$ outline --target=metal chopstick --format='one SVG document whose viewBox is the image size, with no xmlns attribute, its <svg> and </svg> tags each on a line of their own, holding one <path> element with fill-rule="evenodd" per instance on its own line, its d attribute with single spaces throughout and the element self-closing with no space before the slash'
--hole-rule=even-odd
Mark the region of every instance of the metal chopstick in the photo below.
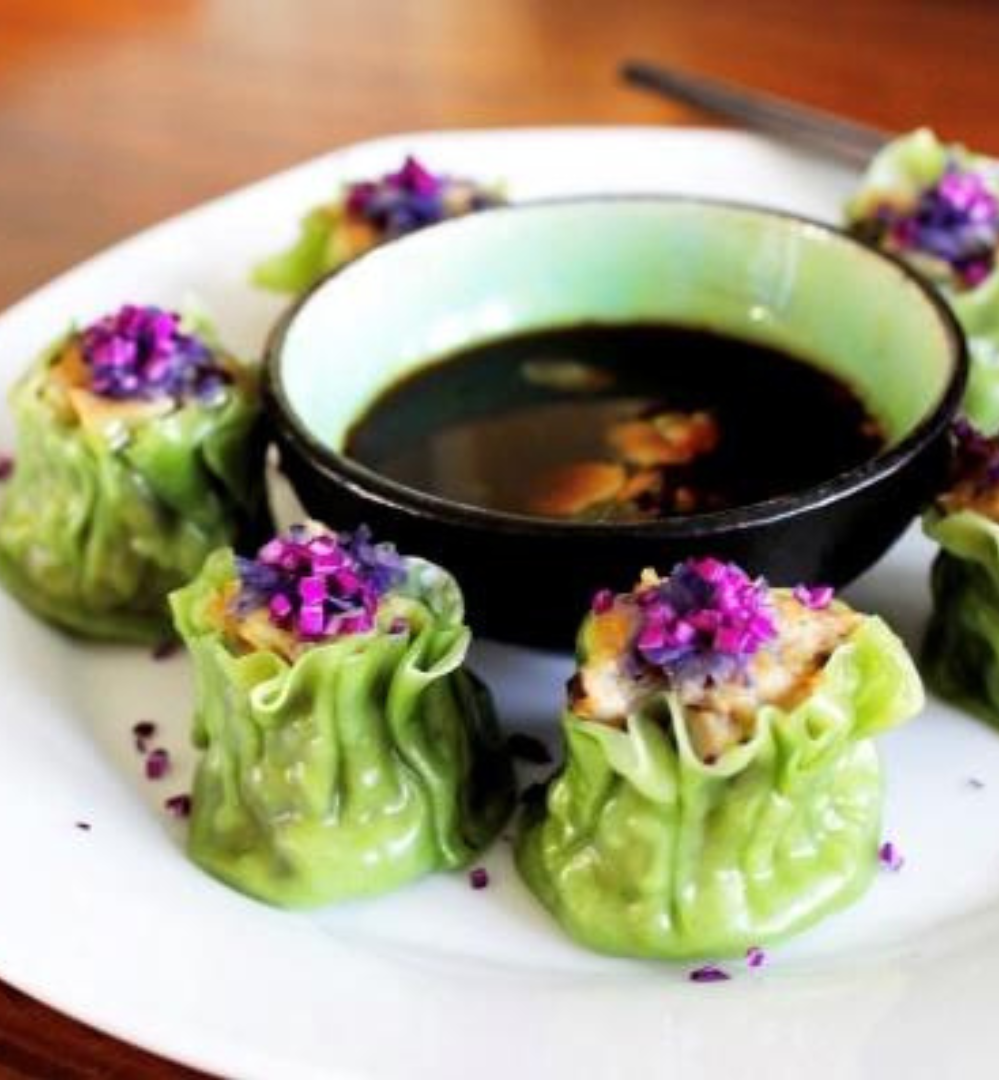
<svg viewBox="0 0 999 1080">
<path fill-rule="evenodd" d="M 800 142 L 855 165 L 864 165 L 893 136 L 883 130 L 768 94 L 746 89 L 734 84 L 643 61 L 625 61 L 619 71 L 627 82 L 753 128 Z"/>
</svg>

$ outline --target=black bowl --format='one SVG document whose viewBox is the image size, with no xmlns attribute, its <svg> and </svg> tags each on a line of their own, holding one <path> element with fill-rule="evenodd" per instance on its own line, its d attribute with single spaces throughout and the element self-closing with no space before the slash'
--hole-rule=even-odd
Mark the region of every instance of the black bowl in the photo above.
<svg viewBox="0 0 999 1080">
<path fill-rule="evenodd" d="M 320 282 L 285 314 L 273 331 L 267 349 L 266 402 L 284 468 L 308 513 L 338 528 L 367 522 L 378 536 L 450 568 L 465 590 L 470 623 L 479 634 L 519 643 L 567 648 L 591 597 L 598 588 L 629 589 L 644 566 L 666 570 L 682 558 L 707 554 L 735 562 L 779 586 L 801 582 L 843 585 L 876 562 L 944 483 L 949 457 L 948 427 L 961 402 L 968 363 L 963 337 L 951 313 L 935 292 L 904 266 L 829 227 L 777 212 L 690 199 L 638 197 L 615 200 L 571 200 L 497 210 L 441 225 L 383 247 Z M 287 387 L 288 335 L 303 313 L 364 263 L 370 289 L 391 283 L 398 252 L 417 243 L 430 247 L 431 265 L 440 265 L 464 229 L 495 230 L 509 245 L 533 215 L 572 206 L 576 214 L 608 206 L 685 207 L 692 213 L 742 215 L 802 231 L 810 243 L 839 244 L 855 260 L 878 260 L 882 273 L 904 281 L 905 303 L 940 335 L 940 349 L 945 355 L 934 400 L 888 449 L 860 466 L 810 488 L 753 505 L 649 523 L 572 523 L 497 512 L 451 502 L 401 485 L 332 450 L 294 405 Z M 431 298 L 433 285 L 424 281 L 412 284 Z M 383 318 L 391 320 L 394 308 L 388 304 Z M 598 311 L 594 321 L 614 321 Z M 336 379 L 331 379 L 329 393 L 336 394 Z"/>
</svg>

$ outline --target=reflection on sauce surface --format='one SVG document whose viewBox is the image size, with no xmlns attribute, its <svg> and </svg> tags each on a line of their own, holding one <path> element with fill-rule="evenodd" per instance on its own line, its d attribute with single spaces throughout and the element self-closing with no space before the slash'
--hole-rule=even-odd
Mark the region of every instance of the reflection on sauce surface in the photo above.
<svg viewBox="0 0 999 1080">
<path fill-rule="evenodd" d="M 749 504 L 808 487 L 868 460 L 885 445 L 879 426 L 847 385 L 812 365 L 770 348 L 709 332 L 658 324 L 586 326 L 524 334 L 476 346 L 421 368 L 384 391 L 350 429 L 345 450 L 350 457 L 410 487 L 472 505 L 523 514 L 581 520 L 645 520 Z"/>
</svg>

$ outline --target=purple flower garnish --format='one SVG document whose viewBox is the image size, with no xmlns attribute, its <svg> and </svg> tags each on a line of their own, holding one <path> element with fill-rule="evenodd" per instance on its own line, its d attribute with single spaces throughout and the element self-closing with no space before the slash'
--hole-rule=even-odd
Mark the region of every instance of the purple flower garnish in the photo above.
<svg viewBox="0 0 999 1080">
<path fill-rule="evenodd" d="M 158 748 L 151 751 L 145 759 L 145 775 L 148 780 L 158 780 L 165 776 L 170 770 L 171 764 L 169 752 L 163 748 Z"/>
<path fill-rule="evenodd" d="M 273 624 L 292 631 L 302 640 L 312 641 L 373 630 L 380 598 L 406 579 L 405 563 L 392 544 L 373 542 L 368 527 L 361 525 L 354 533 L 336 533 L 296 526 L 262 546 L 255 559 L 235 558 L 241 586 L 236 609 L 243 613 L 265 606 Z"/>
<path fill-rule="evenodd" d="M 164 807 L 169 814 L 174 817 L 180 819 L 189 817 L 191 812 L 192 804 L 191 794 L 183 793 L 168 797 L 164 802 Z"/>
<path fill-rule="evenodd" d="M 179 315 L 151 306 L 126 305 L 114 313 L 106 316 L 83 330 L 80 336 L 82 353 L 90 369 L 92 392 L 112 399 L 152 399 L 168 396 L 178 400 L 194 398 L 207 402 L 213 400 L 230 380 L 207 345 L 197 337 L 181 332 Z"/>
<path fill-rule="evenodd" d="M 398 236 L 438 222 L 447 216 L 446 196 L 449 188 L 456 182 L 468 187 L 468 181 L 456 181 L 446 176 L 433 174 L 415 158 L 409 155 L 399 170 L 387 174 L 376 180 L 355 183 L 349 187 L 346 199 L 346 213 L 364 219 L 386 236 Z M 484 189 L 474 187 L 471 209 L 483 209 L 496 203 L 496 197 Z"/>
<path fill-rule="evenodd" d="M 757 946 L 751 946 L 746 953 L 746 963 L 748 968 L 752 970 L 761 968 L 767 961 L 767 956 L 764 950 Z"/>
<path fill-rule="evenodd" d="M 951 467 L 951 480 L 953 484 L 969 481 L 977 492 L 984 492 L 999 482 L 999 435 L 990 437 L 983 434 L 973 427 L 967 420 L 959 419 L 952 424 L 954 452 Z"/>
<path fill-rule="evenodd" d="M 904 865 L 905 860 L 898 848 L 892 841 L 886 841 L 881 844 L 878 853 L 878 857 L 881 864 L 887 869 L 892 872 L 897 872 L 901 870 Z"/>
<path fill-rule="evenodd" d="M 828 607 L 834 596 L 834 588 L 827 585 L 809 586 L 802 584 L 795 587 L 793 591 L 793 597 L 802 605 L 812 610 L 821 610 Z"/>
<path fill-rule="evenodd" d="M 472 889 L 479 890 L 486 888 L 489 883 L 489 874 L 485 867 L 476 867 L 469 871 L 468 878 Z"/>
<path fill-rule="evenodd" d="M 672 681 L 703 681 L 709 678 L 725 677 L 741 672 L 749 658 L 775 637 L 777 632 L 769 607 L 767 586 L 763 580 L 751 580 L 739 567 L 710 558 L 689 560 L 676 566 L 668 578 L 636 594 L 641 621 L 635 641 L 636 656 L 645 664 L 659 669 Z"/>
<path fill-rule="evenodd" d="M 721 968 L 715 965 L 705 965 L 690 972 L 688 977 L 691 982 L 700 983 L 712 983 L 726 981 L 730 980 L 731 976 Z"/>
<path fill-rule="evenodd" d="M 13 457 L 7 454 L 0 454 L 0 482 L 6 481 L 13 475 L 14 467 L 14 461 Z"/>
<path fill-rule="evenodd" d="M 901 212 L 888 205 L 881 206 L 876 213 L 876 221 L 890 244 L 902 251 L 921 252 L 947 262 L 967 288 L 981 283 L 993 271 L 999 240 L 999 199 L 986 185 L 980 173 L 962 167 L 952 161 L 936 184 L 923 191 L 913 209 Z"/>
<path fill-rule="evenodd" d="M 136 750 L 144 755 L 147 751 L 149 742 L 154 736 L 156 732 L 156 724 L 149 720 L 143 720 L 134 724 L 132 729 Z"/>
</svg>

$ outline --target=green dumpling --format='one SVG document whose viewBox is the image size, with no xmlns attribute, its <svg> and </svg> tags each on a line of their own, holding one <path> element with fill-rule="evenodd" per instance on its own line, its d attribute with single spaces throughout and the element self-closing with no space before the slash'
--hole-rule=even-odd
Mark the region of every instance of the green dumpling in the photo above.
<svg viewBox="0 0 999 1080">
<path fill-rule="evenodd" d="M 933 610 L 923 648 L 923 670 L 932 689 L 943 697 L 999 726 L 999 437 L 987 438 L 963 423 L 956 426 L 952 485 L 924 516 L 924 531 L 941 546 L 932 568 Z"/>
<path fill-rule="evenodd" d="M 33 365 L 10 393 L 17 438 L 16 466 L 0 498 L 0 579 L 9 592 L 37 614 L 71 632 L 87 637 L 153 643 L 173 634 L 165 597 L 199 570 L 208 552 L 234 541 L 240 529 L 261 512 L 263 447 L 257 430 L 260 412 L 257 376 L 166 311 L 128 306 L 81 331 L 64 336 Z"/>
<path fill-rule="evenodd" d="M 463 665 L 470 640 L 458 586 L 445 571 L 423 560 L 398 556 L 390 545 L 372 544 L 366 530 L 337 534 L 302 525 L 265 545 L 255 560 L 239 559 L 226 549 L 213 554 L 197 579 L 172 597 L 177 627 L 193 657 L 196 675 L 195 743 L 204 750 L 196 772 L 189 840 L 189 855 L 204 869 L 243 892 L 279 906 L 306 907 L 389 891 L 431 871 L 465 866 L 490 842 L 513 809 L 513 777 L 487 690 Z"/>
<path fill-rule="evenodd" d="M 577 671 L 562 722 L 566 745 L 565 766 L 526 813 L 516 849 L 519 868 L 528 885 L 572 937 L 595 950 L 620 955 L 669 959 L 734 956 L 793 934 L 854 900 L 868 887 L 876 868 L 883 793 L 878 758 L 871 736 L 913 715 L 923 704 L 920 680 L 903 646 L 880 619 L 857 614 L 824 589 L 769 590 L 732 567 L 706 558 L 681 564 L 663 581 L 646 572 L 635 592 L 621 596 L 599 595 L 579 634 Z"/>
<path fill-rule="evenodd" d="M 407 157 L 399 169 L 370 181 L 358 181 L 345 186 L 340 195 L 329 203 L 314 208 L 302 219 L 298 239 L 288 249 L 265 260 L 253 268 L 252 279 L 255 284 L 277 292 L 295 294 L 303 292 L 323 276 L 383 242 L 446 219 L 498 205 L 504 201 L 499 189 L 464 179 L 432 173 L 413 157 Z"/>
<path fill-rule="evenodd" d="M 996 254 L 999 247 L 999 161 L 973 153 L 958 144 L 943 144 L 929 129 L 921 129 L 892 141 L 874 158 L 845 211 L 850 230 L 912 265 L 941 290 L 968 336 L 971 364 L 964 407 L 974 425 L 988 432 L 999 430 L 999 276 L 996 272 Z"/>
</svg>

